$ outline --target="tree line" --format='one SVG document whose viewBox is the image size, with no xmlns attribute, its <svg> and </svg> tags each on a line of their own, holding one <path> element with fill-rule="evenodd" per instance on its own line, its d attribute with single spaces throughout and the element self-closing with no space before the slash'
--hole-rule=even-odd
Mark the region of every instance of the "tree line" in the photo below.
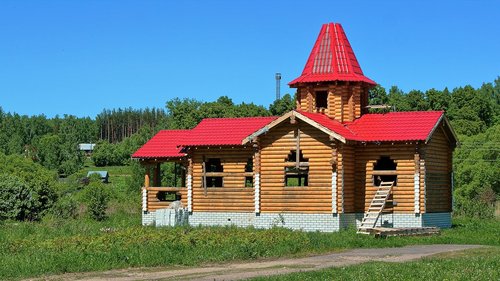
<svg viewBox="0 0 500 281">
<path fill-rule="evenodd" d="M 78 143 L 98 143 L 91 158 L 96 166 L 135 164 L 130 159 L 130 155 L 161 129 L 190 129 L 197 125 L 204 117 L 242 117 L 280 115 L 295 108 L 295 100 L 291 95 L 287 94 L 267 107 L 248 103 L 235 104 L 230 98 L 223 96 L 212 102 L 205 102 L 194 99 L 183 99 L 175 98 L 166 102 L 165 109 L 124 109 L 104 110 L 93 119 L 88 117 L 80 118 L 71 115 L 49 118 L 43 115 L 28 116 L 4 112 L 0 107 L 0 155 L 5 160 L 8 155 L 21 157 L 55 174 L 69 176 L 82 168 L 86 157 L 78 148 Z M 445 110 L 462 145 L 454 151 L 454 171 L 456 212 L 468 215 L 491 216 L 500 193 L 498 152 L 500 151 L 500 77 L 490 83 L 484 83 L 479 89 L 469 86 L 459 87 L 450 91 L 446 88 L 442 90 L 431 89 L 426 91 L 413 90 L 406 93 L 396 86 L 392 86 L 388 91 L 379 85 L 370 91 L 370 105 L 387 104 L 387 109 L 373 109 L 374 112 L 384 111 Z M 0 167 L 0 175 L 11 173 L 6 168 Z M 8 177 L 0 177 L 9 183 L 16 180 Z M 29 187 L 33 184 L 28 180 L 24 180 L 24 185 Z M 29 216 L 22 216 L 22 218 L 35 218 L 39 215 Z M 134 166 L 133 170 L 140 173 L 140 169 Z M 168 168 L 165 172 L 167 179 L 170 172 Z M 140 175 L 137 182 L 141 182 Z"/>
</svg>

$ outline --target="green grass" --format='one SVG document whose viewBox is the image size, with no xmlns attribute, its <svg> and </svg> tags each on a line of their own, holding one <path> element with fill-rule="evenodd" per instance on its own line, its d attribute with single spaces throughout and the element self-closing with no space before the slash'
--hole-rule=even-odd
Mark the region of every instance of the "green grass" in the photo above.
<svg viewBox="0 0 500 281">
<path fill-rule="evenodd" d="M 318 271 L 302 272 L 298 273 L 251 279 L 257 281 L 277 281 L 281 280 L 285 281 L 329 280 L 426 280 L 500 280 L 500 247 L 488 247 L 490 248 L 477 249 L 453 253 L 448 253 L 426 258 L 416 261 L 402 263 L 370 262 L 362 264 L 344 267 L 331 268 Z"/>
<path fill-rule="evenodd" d="M 253 259 L 271 257 L 300 256 L 317 253 L 322 253 L 362 247 L 395 247 L 416 244 L 451 243 L 494 245 L 500 245 L 500 220 L 456 219 L 453 228 L 442 232 L 440 236 L 420 237 L 395 237 L 387 239 L 376 239 L 370 236 L 356 235 L 354 229 L 333 233 L 308 233 L 279 228 L 260 230 L 249 228 L 223 227 L 192 227 L 158 228 L 141 226 L 140 194 L 131 192 L 126 186 L 132 170 L 127 166 L 101 167 L 96 168 L 89 165 L 79 173 L 84 174 L 89 170 L 107 170 L 110 174 L 110 184 L 106 185 L 112 196 L 108 209 L 109 219 L 102 222 L 91 221 L 83 214 L 77 219 L 64 220 L 47 216 L 42 222 L 0 222 L 0 280 L 15 279 L 71 272 L 96 271 L 132 267 L 144 267 L 185 265 L 192 266 L 206 263 Z M 71 196 L 78 198 L 84 189 L 70 189 Z"/>
<path fill-rule="evenodd" d="M 249 228 L 223 227 L 195 227 L 157 228 L 140 226 L 140 214 L 131 215 L 125 212 L 117 212 L 106 222 L 96 222 L 82 219 L 76 220 L 47 220 L 40 223 L 7 223 L 0 226 L 0 279 L 7 279 L 73 272 L 105 270 L 119 268 L 147 266 L 197 265 L 205 263 L 252 259 L 270 257 L 294 256 L 335 251 L 345 249 L 365 247 L 393 247 L 414 244 L 450 243 L 499 245 L 500 222 L 495 220 L 483 221 L 467 219 L 455 220 L 456 226 L 452 229 L 443 231 L 441 235 L 422 237 L 395 237 L 387 239 L 376 239 L 370 236 L 356 235 L 353 229 L 336 233 L 309 233 L 278 228 L 267 230 L 260 230 Z"/>
</svg>

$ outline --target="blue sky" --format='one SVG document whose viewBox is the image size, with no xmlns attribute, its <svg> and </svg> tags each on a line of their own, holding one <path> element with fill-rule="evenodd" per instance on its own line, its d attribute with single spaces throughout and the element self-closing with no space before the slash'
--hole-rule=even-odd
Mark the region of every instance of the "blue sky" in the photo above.
<svg viewBox="0 0 500 281">
<path fill-rule="evenodd" d="M 165 102 L 175 97 L 209 101 L 226 94 L 236 102 L 251 102 L 267 106 L 273 101 L 275 94 L 274 72 L 282 72 L 282 93 L 294 93 L 295 89 L 289 89 L 287 83 L 300 75 L 312 47 L 323 23 L 337 22 L 342 24 L 365 74 L 386 88 L 396 85 L 404 90 L 455 87 L 467 85 L 478 87 L 484 82 L 491 82 L 500 75 L 500 1 L 384 1 L 380 4 L 373 1 L 100 1 L 42 1 L 2 0 L 0 6 L 0 106 L 6 111 L 28 114 L 94 116 L 106 108 L 131 107 L 135 108 L 156 107 L 164 108 Z"/>
</svg>

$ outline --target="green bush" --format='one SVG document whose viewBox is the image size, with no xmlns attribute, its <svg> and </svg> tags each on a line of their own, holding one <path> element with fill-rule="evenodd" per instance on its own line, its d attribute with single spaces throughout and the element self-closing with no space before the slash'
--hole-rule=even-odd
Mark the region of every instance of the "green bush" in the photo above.
<svg viewBox="0 0 500 281">
<path fill-rule="evenodd" d="M 51 214 L 58 218 L 65 219 L 74 218 L 72 219 L 77 218 L 78 212 L 78 202 L 70 195 L 59 199 L 56 203 L 52 208 L 51 210 Z"/>
<path fill-rule="evenodd" d="M 38 220 L 50 209 L 57 199 L 57 195 L 55 187 L 56 183 L 56 175 L 39 164 L 35 163 L 31 160 L 18 155 L 12 155 L 6 156 L 0 153 L 0 174 L 10 175 L 0 179 L 4 186 L 4 195 L 13 192 L 19 196 L 27 196 L 26 202 L 21 204 L 26 212 L 19 215 L 17 219 L 26 220 Z M 23 189 L 22 194 L 16 193 Z M 29 196 L 24 194 L 29 193 Z"/>
<path fill-rule="evenodd" d="M 26 220 L 31 218 L 34 216 L 33 211 L 33 206 L 35 206 L 34 197 L 31 191 L 25 182 L 20 178 L 14 175 L 0 174 L 0 220 L 10 219 L 13 220 Z"/>
<path fill-rule="evenodd" d="M 86 187 L 85 192 L 84 198 L 87 204 L 87 210 L 89 217 L 97 221 L 101 221 L 107 218 L 106 214 L 106 210 L 110 199 L 110 196 L 105 187 L 103 183 L 98 180 L 92 179 L 90 184 Z"/>
</svg>

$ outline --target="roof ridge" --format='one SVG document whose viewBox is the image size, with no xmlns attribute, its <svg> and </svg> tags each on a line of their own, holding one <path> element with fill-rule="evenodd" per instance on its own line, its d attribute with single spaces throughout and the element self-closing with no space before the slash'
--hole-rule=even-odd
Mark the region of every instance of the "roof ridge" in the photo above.
<svg viewBox="0 0 500 281">
<path fill-rule="evenodd" d="M 277 118 L 280 116 L 252 116 L 250 117 L 207 117 L 202 119 L 202 121 L 205 120 L 220 120 L 237 119 L 255 119 L 272 118 Z"/>
<path fill-rule="evenodd" d="M 445 111 L 443 110 L 427 110 L 425 111 L 420 110 L 416 111 L 392 111 L 384 113 L 366 113 L 361 116 L 370 115 L 379 115 L 396 114 L 406 114 L 425 113 L 445 113 Z"/>
</svg>

